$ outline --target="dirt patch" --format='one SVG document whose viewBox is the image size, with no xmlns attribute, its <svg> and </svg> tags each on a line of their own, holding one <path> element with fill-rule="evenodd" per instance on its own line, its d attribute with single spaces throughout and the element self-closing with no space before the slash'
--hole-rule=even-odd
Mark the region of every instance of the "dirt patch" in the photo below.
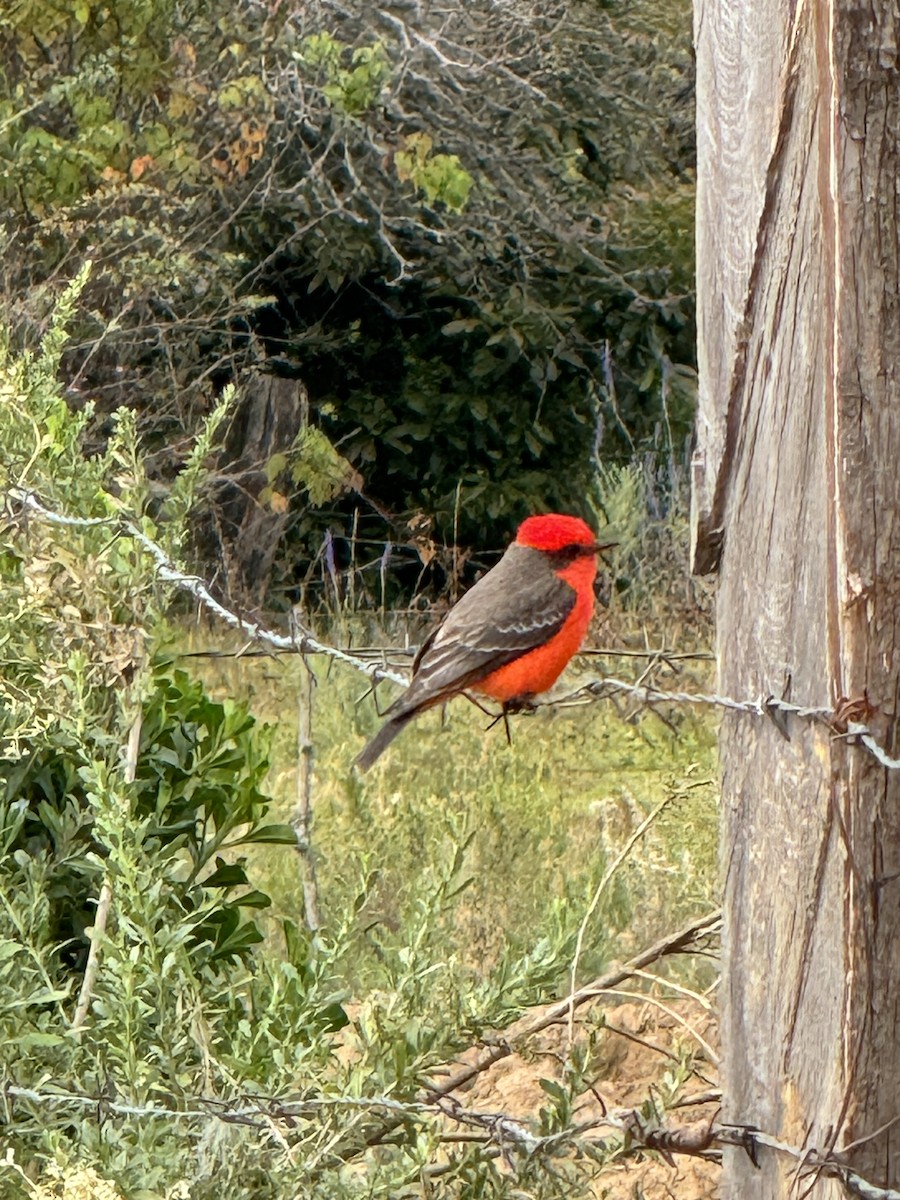
<svg viewBox="0 0 900 1200">
<path fill-rule="evenodd" d="M 716 1063 L 719 1043 L 714 1015 L 701 1001 L 682 996 L 677 999 L 633 1001 L 607 1007 L 598 1001 L 577 1011 L 571 1035 L 567 1019 L 530 1033 L 542 1010 L 534 1009 L 503 1032 L 504 1055 L 438 1101 L 445 1132 L 472 1136 L 493 1147 L 499 1170 L 516 1170 L 524 1163 L 517 1131 L 506 1137 L 502 1122 L 513 1122 L 525 1137 L 565 1129 L 561 1157 L 550 1157 L 548 1169 L 569 1171 L 572 1179 L 571 1200 L 719 1200 L 719 1162 L 680 1153 L 668 1156 L 659 1152 L 621 1152 L 623 1123 L 636 1110 L 649 1127 L 655 1124 L 653 1112 L 666 1113 L 666 1128 L 706 1125 L 718 1112 Z M 436 1089 L 461 1069 L 484 1062 L 486 1046 L 478 1044 L 430 1075 Z M 336 1038 L 336 1056 L 346 1067 L 358 1059 L 360 1048 L 353 1033 L 360 1007 L 347 1005 L 352 1024 Z M 568 1104 L 572 1063 L 577 1061 L 584 1086 L 577 1088 L 562 1122 L 552 1111 L 555 1100 Z M 596 1169 L 592 1166 L 598 1148 L 602 1162 Z"/>
<path fill-rule="evenodd" d="M 666 1012 L 650 1002 L 630 1002 L 586 1014 L 575 1023 L 573 1044 L 566 1023 L 550 1027 L 485 1070 L 455 1095 L 464 1110 L 505 1116 L 533 1131 L 540 1126 L 541 1111 L 551 1101 L 545 1081 L 564 1085 L 573 1047 L 584 1065 L 584 1075 L 590 1084 L 575 1097 L 570 1124 L 584 1129 L 587 1139 L 606 1139 L 616 1134 L 616 1124 L 627 1110 L 645 1111 L 650 1099 L 669 1112 L 669 1125 L 711 1120 L 718 1108 L 716 1099 L 693 1103 L 716 1090 L 716 1028 L 713 1016 L 696 1001 L 681 999 L 665 1003 Z M 613 1200 L 716 1200 L 720 1196 L 718 1162 L 676 1154 L 671 1163 L 656 1153 L 608 1163 L 584 1195 Z M 481 1050 L 474 1048 L 460 1057 L 460 1065 L 475 1062 Z M 510 1043 L 515 1046 L 515 1027 L 508 1032 Z"/>
</svg>

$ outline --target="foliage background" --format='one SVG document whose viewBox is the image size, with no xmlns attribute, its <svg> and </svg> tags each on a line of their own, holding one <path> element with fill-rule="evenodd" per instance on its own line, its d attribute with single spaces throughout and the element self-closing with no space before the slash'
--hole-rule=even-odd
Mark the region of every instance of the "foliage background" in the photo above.
<svg viewBox="0 0 900 1200">
<path fill-rule="evenodd" d="M 448 564 L 432 550 L 444 542 L 502 546 L 515 522 L 533 508 L 591 510 L 597 461 L 625 461 L 646 450 L 680 463 L 690 429 L 693 395 L 693 128 L 689 5 L 638 3 L 396 5 L 238 4 L 223 12 L 202 3 L 79 3 L 70 8 L 22 1 L 0 14 L 0 194 L 5 215 L 5 291 L 16 344 L 35 344 L 59 285 L 89 256 L 95 261 L 62 366 L 70 404 L 95 404 L 89 443 L 102 448 L 112 414 L 125 404 L 134 411 L 151 476 L 165 488 L 224 381 L 246 388 L 259 372 L 301 380 L 306 403 L 276 435 L 253 436 L 271 419 L 246 396 L 241 441 L 254 447 L 254 461 L 226 457 L 208 491 L 200 546 L 235 592 L 260 589 L 228 555 L 235 539 L 234 493 L 260 498 L 272 515 L 275 581 L 297 585 L 330 534 L 339 566 L 389 540 L 411 545 L 405 590 L 414 586 L 424 543 L 426 574 L 441 584 Z M 309 423 L 340 449 L 338 459 L 310 455 Z"/>
<path fill-rule="evenodd" d="M 7 354 L 0 364 L 0 435 L 15 471 L 4 465 L 6 515 L 0 561 L 5 670 L 0 678 L 0 826 L 4 849 L 0 885 L 0 1060 L 6 1087 L 7 1157 L 0 1166 L 9 1195 L 161 1197 L 252 1196 L 318 1196 L 397 1195 L 578 1195 L 627 1151 L 621 1138 L 586 1155 L 571 1146 L 574 1100 L 592 1076 L 599 1026 L 546 1081 L 548 1106 L 533 1118 L 555 1148 L 513 1170 L 494 1156 L 489 1138 L 454 1151 L 443 1121 L 418 1101 L 423 1078 L 481 1036 L 564 988 L 592 891 L 654 803 L 669 795 L 671 805 L 595 907 L 581 969 L 585 975 L 710 906 L 716 842 L 711 729 L 703 722 L 610 724 L 596 712 L 536 717 L 541 736 L 522 730 L 514 751 L 503 752 L 472 711 L 457 711 L 448 734 L 430 721 L 365 782 L 348 765 L 376 718 L 369 705 L 354 710 L 355 681 L 320 669 L 314 731 L 318 768 L 316 836 L 323 924 L 304 930 L 294 830 L 284 825 L 298 758 L 288 707 L 303 688 L 304 665 L 220 678 L 208 668 L 205 689 L 172 664 L 172 578 L 146 550 L 150 538 L 177 568 L 213 431 L 225 420 L 228 395 L 201 432 L 164 509 L 155 516 L 131 418 L 122 413 L 104 455 L 85 460 L 79 439 L 91 414 L 68 409 L 56 379 L 66 322 L 74 315 L 81 278 L 62 299 L 40 355 Z M 641 536 L 670 545 L 672 585 L 659 637 L 677 636 L 683 646 L 702 633 L 703 613 L 683 574 L 684 543 L 672 521 L 651 530 L 636 472 L 624 472 L 606 502 L 632 520 L 631 563 L 641 562 Z M 83 1022 L 76 1020 L 97 899 L 108 885 L 113 899 Z M 663 1094 L 673 1103 L 708 1062 L 685 1044 Z M 274 741 L 230 694 L 251 682 L 253 704 L 279 721 Z M 36 494 L 51 511 L 77 515 L 78 524 L 49 524 L 23 507 Z M 640 621 L 621 597 L 611 597 L 609 612 L 638 638 Z M 358 612 L 334 609 L 330 636 L 345 641 Z M 214 1110 L 264 1109 L 258 1121 L 222 1123 Z M 700 961 L 678 978 L 707 987 L 712 971 Z M 274 800 L 261 785 L 272 754 Z M 277 1110 L 287 1100 L 302 1107 L 288 1119 Z M 139 733 L 133 773 L 126 748 Z"/>
<path fill-rule="evenodd" d="M 279 608 L 297 599 L 326 641 L 413 643 L 439 603 L 490 562 L 524 511 L 560 506 L 612 523 L 620 543 L 602 632 L 635 650 L 657 639 L 702 648 L 708 628 L 707 598 L 686 577 L 683 463 L 692 410 L 692 89 L 688 6 L 652 2 L 488 5 L 236 4 L 20 0 L 0 12 L 0 174 L 4 292 L 0 366 L 0 840 L 0 1054 L 8 1153 L 0 1168 L 4 1194 L 36 1197 L 282 1197 L 583 1195 L 624 1148 L 577 1153 L 568 1135 L 575 1098 L 591 1076 L 591 1047 L 572 1050 L 534 1127 L 560 1133 L 559 1150 L 513 1169 L 484 1142 L 454 1146 L 442 1122 L 414 1108 L 428 1071 L 566 985 L 580 923 L 603 874 L 655 802 L 673 801 L 595 908 L 581 972 L 588 973 L 711 906 L 715 855 L 711 728 L 702 720 L 540 714 L 502 755 L 474 712 L 458 711 L 446 733 L 430 722 L 365 783 L 348 766 L 377 717 L 351 676 L 315 665 L 316 847 L 323 925 L 304 928 L 293 809 L 297 753 L 292 707 L 307 670 L 270 663 L 224 672 L 186 657 L 185 603 L 147 547 L 151 540 L 177 575 L 200 570 L 236 600 Z M 239 1105 L 308 1099 L 308 1114 L 241 1125 L 188 1115 L 199 1106 Z M 77 1018 L 99 900 L 112 898 L 84 1018 Z M 668 1101 L 703 1068 L 694 1049 L 678 1050 Z M 94 524 L 49 524 L 27 508 L 27 497 Z M 680 978 L 707 987 L 711 969 L 692 962 Z M 387 1138 L 384 1099 L 407 1107 Z"/>
</svg>

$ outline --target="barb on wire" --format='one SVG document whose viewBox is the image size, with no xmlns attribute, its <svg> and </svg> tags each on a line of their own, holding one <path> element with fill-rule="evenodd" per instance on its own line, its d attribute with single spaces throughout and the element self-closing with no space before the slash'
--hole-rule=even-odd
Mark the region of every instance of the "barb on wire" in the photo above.
<svg viewBox="0 0 900 1200">
<path fill-rule="evenodd" d="M 716 661 L 716 654 L 711 651 L 675 651 L 663 648 L 639 650 L 609 647 L 588 647 L 579 651 L 579 657 L 608 657 L 645 659 L 665 665 L 671 663 L 689 661 Z"/>
<path fill-rule="evenodd" d="M 783 732 L 783 717 L 788 716 L 825 725 L 837 736 L 861 744 L 885 769 L 900 770 L 900 758 L 892 758 L 878 742 L 868 725 L 846 719 L 841 710 L 822 706 L 802 706 L 770 695 L 751 700 L 740 700 L 718 694 L 667 690 L 606 676 L 592 680 L 566 696 L 535 701 L 530 707 L 574 707 L 618 694 L 631 696 L 649 707 L 659 703 L 706 706 L 768 718 Z M 851 705 L 868 707 L 868 702 L 864 700 Z"/>
<path fill-rule="evenodd" d="M 789 703 L 770 696 L 753 700 L 739 700 L 711 693 L 663 690 L 644 684 L 636 684 L 613 677 L 605 676 L 589 682 L 568 695 L 554 700 L 536 702 L 536 708 L 549 703 L 558 707 L 589 703 L 596 699 L 604 699 L 616 693 L 629 695 L 648 705 L 659 703 L 686 704 L 704 706 L 712 706 L 759 716 L 768 716 L 773 712 L 784 712 L 806 719 L 834 722 L 835 716 L 834 710 L 823 707 L 806 707 Z"/>
<path fill-rule="evenodd" d="M 72 517 L 49 510 L 32 491 L 13 486 L 7 490 L 8 500 L 32 515 L 53 524 L 69 527 L 107 526 L 135 539 L 155 561 L 159 577 L 194 596 L 208 611 L 249 638 L 279 651 L 327 656 L 364 674 L 375 683 L 384 680 L 406 687 L 409 678 L 383 664 L 389 655 L 409 655 L 407 650 L 384 650 L 362 657 L 322 642 L 305 631 L 294 636 L 275 633 L 258 622 L 246 620 L 217 601 L 202 578 L 179 571 L 162 548 L 133 523 L 121 517 L 86 518 Z M 649 707 L 659 704 L 710 706 L 770 719 L 783 731 L 783 717 L 788 716 L 824 724 L 837 735 L 865 748 L 885 769 L 900 770 L 900 758 L 891 757 L 868 725 L 849 718 L 871 710 L 867 699 L 841 702 L 837 708 L 797 705 L 771 695 L 746 701 L 716 694 L 665 690 L 608 676 L 592 680 L 567 696 L 544 698 L 530 707 L 571 707 L 609 698 L 617 694 L 628 695 Z M 661 664 L 675 656 L 660 651 L 655 657 Z"/>
<path fill-rule="evenodd" d="M 494 1143 L 511 1164 L 512 1150 L 530 1157 L 576 1141 L 592 1130 L 605 1128 L 611 1132 L 591 1136 L 588 1140 L 594 1148 L 615 1150 L 620 1158 L 648 1150 L 657 1152 L 671 1165 L 676 1154 L 719 1160 L 721 1147 L 729 1146 L 743 1150 L 757 1168 L 765 1151 L 793 1159 L 802 1171 L 837 1179 L 857 1200 L 900 1200 L 900 1190 L 871 1183 L 848 1166 L 841 1151 L 822 1154 L 815 1148 L 792 1146 L 754 1127 L 720 1123 L 715 1117 L 676 1125 L 647 1119 L 643 1111 L 633 1108 L 612 1110 L 545 1137 L 534 1134 L 523 1120 L 497 1112 L 465 1108 L 455 1097 L 436 1093 L 427 1102 L 401 1101 L 385 1096 L 367 1098 L 318 1096 L 285 1101 L 270 1097 L 247 1097 L 237 1105 L 211 1098 L 195 1097 L 190 1108 L 178 1109 L 154 1105 L 135 1105 L 76 1092 L 38 1089 L 9 1084 L 2 1091 L 7 1103 L 17 1100 L 37 1105 L 90 1109 L 101 1115 L 185 1121 L 209 1120 L 264 1129 L 270 1121 L 293 1123 L 301 1119 L 314 1120 L 328 1110 L 345 1109 L 392 1113 L 397 1119 L 421 1120 L 439 1115 L 482 1132 L 486 1141 Z M 624 1146 L 611 1144 L 610 1135 L 627 1137 Z M 719 1095 L 716 1091 L 704 1100 L 715 1102 Z"/>
<path fill-rule="evenodd" d="M 801 1148 L 787 1144 L 755 1128 L 717 1124 L 713 1127 L 712 1137 L 719 1144 L 739 1147 L 749 1155 L 754 1164 L 758 1166 L 759 1150 L 768 1150 L 774 1153 L 789 1157 L 797 1162 L 801 1171 L 813 1173 L 837 1179 L 850 1194 L 864 1200 L 900 1200 L 900 1190 L 876 1185 L 865 1179 L 842 1161 L 840 1151 L 829 1154 L 821 1154 L 814 1148 Z"/>
<path fill-rule="evenodd" d="M 672 1166 L 675 1154 L 718 1159 L 720 1149 L 725 1146 L 737 1147 L 746 1153 L 755 1167 L 760 1167 L 761 1152 L 767 1151 L 795 1160 L 800 1172 L 836 1178 L 850 1194 L 862 1200 L 900 1200 L 900 1190 L 873 1184 L 851 1169 L 842 1158 L 846 1152 L 838 1151 L 823 1154 L 813 1147 L 802 1148 L 788 1144 L 754 1127 L 721 1123 L 715 1118 L 675 1125 L 648 1120 L 639 1109 L 617 1109 L 606 1114 L 601 1123 L 618 1129 L 627 1135 L 629 1150 L 654 1149 Z"/>
</svg>

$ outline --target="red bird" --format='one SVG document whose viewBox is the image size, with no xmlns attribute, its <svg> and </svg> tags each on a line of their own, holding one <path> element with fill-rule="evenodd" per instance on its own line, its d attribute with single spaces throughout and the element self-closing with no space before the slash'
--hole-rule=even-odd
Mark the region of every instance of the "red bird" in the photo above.
<svg viewBox="0 0 900 1200">
<path fill-rule="evenodd" d="M 599 544 L 587 524 L 574 516 L 551 514 L 526 518 L 498 564 L 482 577 L 458 602 L 422 645 L 415 659 L 410 687 L 386 710 L 388 720 L 355 760 L 360 770 L 367 771 L 400 732 L 416 715 L 470 688 L 500 702 L 504 713 L 518 709 L 552 686 L 581 645 L 593 613 L 597 553 L 609 546 Z"/>
</svg>

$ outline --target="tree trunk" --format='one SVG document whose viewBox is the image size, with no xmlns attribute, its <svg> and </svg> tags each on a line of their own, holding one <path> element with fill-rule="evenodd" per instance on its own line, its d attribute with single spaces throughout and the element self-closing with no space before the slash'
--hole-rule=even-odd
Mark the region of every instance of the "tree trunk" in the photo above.
<svg viewBox="0 0 900 1200">
<path fill-rule="evenodd" d="M 299 381 L 253 372 L 242 382 L 240 398 L 225 439 L 217 500 L 219 533 L 226 579 L 224 590 L 231 600 L 255 611 L 261 607 L 268 587 L 274 562 L 289 516 L 261 503 L 259 498 L 268 481 L 265 467 L 274 454 L 288 452 L 308 418 L 308 401 L 305 388 Z"/>
<path fill-rule="evenodd" d="M 700 395 L 694 478 L 695 570 L 720 572 L 718 631 L 721 692 L 742 698 L 789 692 L 794 703 L 835 708 L 848 698 L 870 701 L 863 719 L 896 757 L 900 645 L 900 251 L 898 245 L 900 142 L 899 17 L 896 0 L 696 0 L 698 95 L 698 303 Z M 790 1145 L 823 1153 L 858 1143 L 845 1159 L 857 1173 L 880 1186 L 900 1187 L 900 775 L 823 725 L 788 719 L 785 737 L 773 722 L 735 714 L 721 728 L 725 945 L 721 1003 L 726 1121 L 752 1125 Z M 837 1181 L 797 1184 L 797 1162 L 766 1150 L 757 1170 L 742 1151 L 730 1151 L 725 1162 L 725 1197 L 843 1196 Z"/>
</svg>

